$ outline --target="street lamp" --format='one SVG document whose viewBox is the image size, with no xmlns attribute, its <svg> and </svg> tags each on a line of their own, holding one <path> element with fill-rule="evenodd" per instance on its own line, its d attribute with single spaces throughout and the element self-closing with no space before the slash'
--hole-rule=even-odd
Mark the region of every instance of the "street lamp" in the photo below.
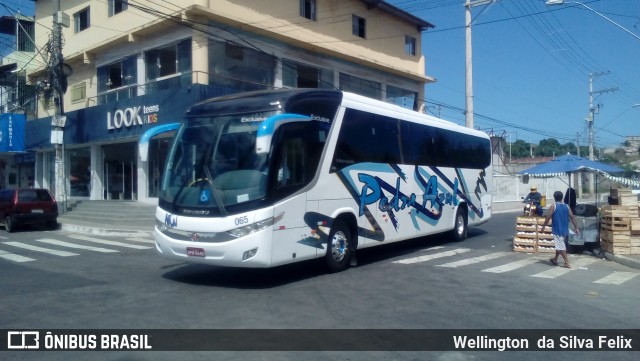
<svg viewBox="0 0 640 361">
<path fill-rule="evenodd" d="M 616 22 L 601 13 L 590 7 L 580 2 L 575 1 L 553 0 L 547 0 L 546 3 L 547 6 L 553 5 L 574 4 L 579 5 L 595 13 L 613 24 L 623 30 L 637 39 L 640 40 L 640 37 Z"/>
</svg>

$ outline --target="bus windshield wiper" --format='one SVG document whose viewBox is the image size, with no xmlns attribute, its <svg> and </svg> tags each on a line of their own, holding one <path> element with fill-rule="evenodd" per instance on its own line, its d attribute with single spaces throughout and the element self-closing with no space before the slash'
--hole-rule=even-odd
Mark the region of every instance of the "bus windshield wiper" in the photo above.
<svg viewBox="0 0 640 361">
<path fill-rule="evenodd" d="M 216 188 L 213 178 L 208 166 L 202 163 L 202 167 L 208 180 L 209 188 L 212 190 L 213 196 L 221 212 L 221 214 L 226 215 L 227 213 L 222 201 L 222 199 L 220 195 L 220 191 Z"/>
</svg>

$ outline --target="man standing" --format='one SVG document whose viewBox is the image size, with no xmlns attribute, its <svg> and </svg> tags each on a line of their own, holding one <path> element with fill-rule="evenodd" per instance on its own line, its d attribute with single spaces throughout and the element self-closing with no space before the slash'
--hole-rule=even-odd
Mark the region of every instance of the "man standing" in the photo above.
<svg viewBox="0 0 640 361">
<path fill-rule="evenodd" d="M 568 224 L 570 219 L 575 228 L 576 235 L 580 235 L 576 219 L 568 205 L 562 202 L 563 198 L 563 193 L 557 190 L 554 194 L 555 203 L 550 207 L 541 230 L 542 233 L 549 222 L 549 220 L 552 220 L 552 232 L 556 250 L 555 257 L 550 259 L 551 264 L 557 265 L 559 255 L 562 255 L 564 262 L 563 267 L 570 268 L 570 267 L 567 255 L 567 239 L 569 232 Z"/>
</svg>

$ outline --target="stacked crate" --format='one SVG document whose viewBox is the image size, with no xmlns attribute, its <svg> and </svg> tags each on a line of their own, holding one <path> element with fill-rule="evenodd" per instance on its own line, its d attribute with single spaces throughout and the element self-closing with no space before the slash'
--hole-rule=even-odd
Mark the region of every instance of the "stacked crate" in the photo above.
<svg viewBox="0 0 640 361">
<path fill-rule="evenodd" d="M 545 229 L 545 232 L 541 232 L 541 228 L 544 223 L 545 217 L 525 216 L 517 217 L 516 224 L 516 235 L 513 240 L 513 250 L 517 252 L 540 253 L 544 253 L 555 252 L 555 245 L 553 241 L 552 231 L 550 222 Z"/>
<path fill-rule="evenodd" d="M 624 255 L 640 255 L 640 215 L 638 203 L 636 195 L 632 194 L 630 189 L 618 188 L 611 188 L 611 196 L 617 198 L 619 204 L 615 205 L 609 205 L 602 208 L 600 229 L 601 245 L 604 250 L 613 254 Z"/>
</svg>

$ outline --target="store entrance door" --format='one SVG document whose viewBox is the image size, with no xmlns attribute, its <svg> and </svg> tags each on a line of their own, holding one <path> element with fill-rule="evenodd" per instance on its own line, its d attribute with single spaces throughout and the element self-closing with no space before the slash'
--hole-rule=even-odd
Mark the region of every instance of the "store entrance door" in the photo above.
<svg viewBox="0 0 640 361">
<path fill-rule="evenodd" d="M 136 169 L 137 171 L 136 158 L 137 150 L 135 141 L 129 143 L 125 143 L 106 145 L 103 146 L 104 163 L 104 199 L 121 200 L 133 200 L 137 199 L 137 178 Z"/>
</svg>

